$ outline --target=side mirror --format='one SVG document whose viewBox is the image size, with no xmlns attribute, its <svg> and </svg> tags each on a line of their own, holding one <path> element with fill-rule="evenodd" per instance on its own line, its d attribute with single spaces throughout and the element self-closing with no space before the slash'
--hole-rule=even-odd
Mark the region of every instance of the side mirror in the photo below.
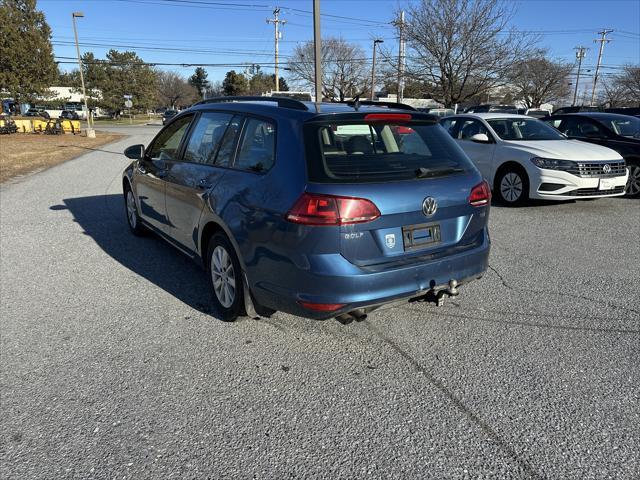
<svg viewBox="0 0 640 480">
<path fill-rule="evenodd" d="M 490 143 L 489 137 L 485 134 L 483 133 L 479 133 L 470 137 L 471 142 L 482 143 Z"/>
<path fill-rule="evenodd" d="M 125 149 L 124 154 L 126 157 L 135 160 L 140 160 L 144 158 L 145 151 L 145 147 L 141 143 L 136 145 L 132 145 Z"/>
</svg>

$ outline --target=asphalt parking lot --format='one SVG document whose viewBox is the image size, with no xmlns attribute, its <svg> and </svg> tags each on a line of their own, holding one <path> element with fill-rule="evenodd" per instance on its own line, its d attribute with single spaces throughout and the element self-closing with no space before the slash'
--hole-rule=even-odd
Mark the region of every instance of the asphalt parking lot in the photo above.
<svg viewBox="0 0 640 480">
<path fill-rule="evenodd" d="M 377 312 L 361 323 L 316 322 L 278 313 L 268 319 L 223 323 L 210 316 L 203 271 L 156 237 L 137 239 L 128 233 L 121 196 L 121 172 L 128 161 L 119 153 L 129 144 L 147 142 L 158 127 L 119 127 L 132 137 L 100 148 L 76 160 L 0 187 L 1 361 L 2 400 L 0 476 L 4 479 L 57 478 L 508 478 L 640 478 L 640 201 L 621 198 L 538 205 L 520 209 L 492 208 L 491 217 L 492 252 L 489 272 L 440 308 L 419 302 Z"/>
</svg>

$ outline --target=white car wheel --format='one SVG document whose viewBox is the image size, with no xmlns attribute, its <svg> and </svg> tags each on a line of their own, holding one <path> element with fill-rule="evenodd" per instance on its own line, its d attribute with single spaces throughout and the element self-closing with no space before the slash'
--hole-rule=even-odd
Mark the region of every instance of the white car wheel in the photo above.
<svg viewBox="0 0 640 480">
<path fill-rule="evenodd" d="M 510 203 L 516 203 L 521 198 L 523 191 L 523 182 L 521 177 L 517 173 L 513 172 L 510 172 L 504 175 L 500 183 L 500 192 L 503 199 Z"/>
</svg>

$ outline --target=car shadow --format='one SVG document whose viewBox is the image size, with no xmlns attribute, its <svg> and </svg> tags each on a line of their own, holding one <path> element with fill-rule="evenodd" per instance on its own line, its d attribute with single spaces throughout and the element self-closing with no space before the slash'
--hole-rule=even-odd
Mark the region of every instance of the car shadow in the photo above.
<svg viewBox="0 0 640 480">
<path fill-rule="evenodd" d="M 112 194 L 64 199 L 62 204 L 50 206 L 50 210 L 59 211 L 68 210 L 73 216 L 74 221 L 82 227 L 84 234 L 90 236 L 102 250 L 120 264 L 151 282 L 191 307 L 201 312 L 219 317 L 213 309 L 205 272 L 200 266 L 156 235 L 151 233 L 142 237 L 136 237 L 130 232 L 125 216 L 123 196 L 119 194 Z"/>
</svg>

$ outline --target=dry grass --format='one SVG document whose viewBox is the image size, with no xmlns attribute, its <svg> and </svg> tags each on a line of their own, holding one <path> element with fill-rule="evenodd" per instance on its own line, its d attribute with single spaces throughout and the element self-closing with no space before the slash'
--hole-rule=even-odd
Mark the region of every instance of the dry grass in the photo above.
<svg viewBox="0 0 640 480">
<path fill-rule="evenodd" d="M 20 175 L 51 167 L 77 157 L 101 146 L 119 139 L 124 135 L 98 131 L 95 138 L 89 138 L 78 135 L 54 135 L 22 134 L 0 135 L 0 183 Z"/>
</svg>

